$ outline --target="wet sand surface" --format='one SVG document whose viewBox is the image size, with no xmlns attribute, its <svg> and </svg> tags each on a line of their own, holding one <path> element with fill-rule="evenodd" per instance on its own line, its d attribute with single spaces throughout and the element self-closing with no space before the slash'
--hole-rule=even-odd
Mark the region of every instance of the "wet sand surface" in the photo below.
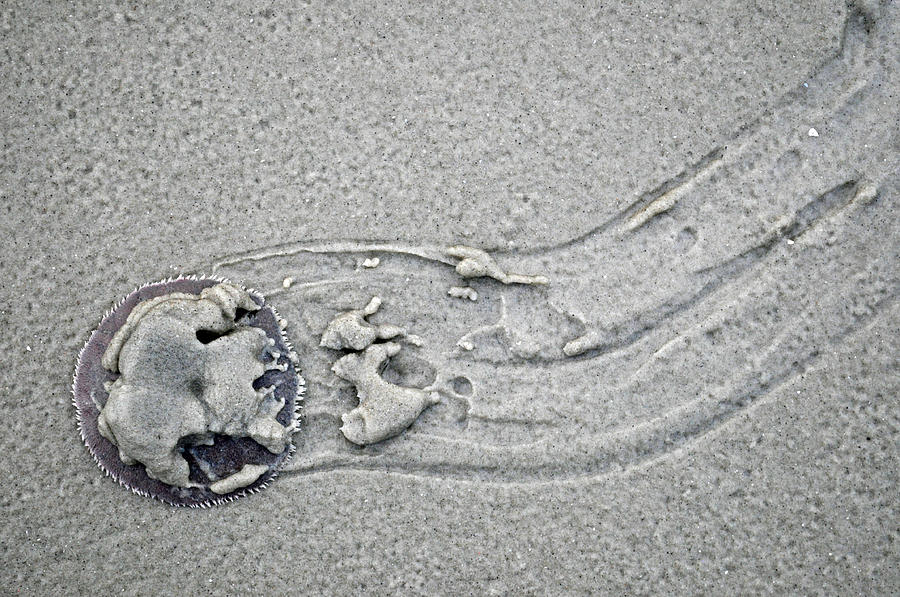
<svg viewBox="0 0 900 597">
<path fill-rule="evenodd" d="M 597 7 L 476 4 L 436 8 L 242 4 L 181 10 L 127 6 L 7 4 L 0 8 L 3 139 L 0 210 L 3 433 L 0 590 L 12 594 L 270 594 L 889 594 L 900 591 L 898 511 L 900 222 L 898 216 L 898 8 L 890 2 L 716 3 L 685 1 L 663 9 L 654 2 Z M 137 285 L 188 274 L 218 276 L 255 289 L 284 317 L 307 386 L 294 457 L 262 492 L 210 509 L 176 508 L 129 492 L 101 473 L 80 440 L 69 388 L 77 354 L 105 312 Z M 356 348 L 321 340 L 336 316 L 372 305 L 361 324 L 379 332 Z M 350 431 L 364 402 L 380 432 Z M 400 393 L 414 400 L 408 411 L 377 410 Z"/>
</svg>

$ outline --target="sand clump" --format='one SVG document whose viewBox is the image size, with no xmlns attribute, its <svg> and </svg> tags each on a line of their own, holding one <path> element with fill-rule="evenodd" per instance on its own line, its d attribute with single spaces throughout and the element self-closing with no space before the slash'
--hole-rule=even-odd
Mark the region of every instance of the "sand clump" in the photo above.
<svg viewBox="0 0 900 597">
<path fill-rule="evenodd" d="M 426 408 L 440 401 L 440 394 L 423 389 L 405 387 L 392 384 L 382 378 L 380 372 L 389 358 L 396 355 L 402 348 L 397 342 L 374 343 L 378 340 L 389 339 L 404 335 L 403 329 L 392 325 L 374 325 L 366 321 L 366 317 L 375 314 L 383 302 L 376 296 L 362 309 L 351 310 L 337 315 L 328 325 L 322 336 L 320 346 L 336 349 L 363 351 L 345 355 L 334 363 L 332 370 L 337 376 L 351 383 L 356 387 L 359 403 L 357 407 L 341 416 L 343 424 L 340 430 L 348 440 L 361 446 L 379 442 L 397 435 L 410 426 Z M 419 340 L 414 336 L 410 336 L 411 343 L 416 344 Z"/>
</svg>

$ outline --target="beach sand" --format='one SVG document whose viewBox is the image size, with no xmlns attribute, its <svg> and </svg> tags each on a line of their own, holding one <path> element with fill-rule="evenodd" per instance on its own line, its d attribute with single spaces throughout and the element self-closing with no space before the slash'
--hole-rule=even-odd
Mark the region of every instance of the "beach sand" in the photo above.
<svg viewBox="0 0 900 597">
<path fill-rule="evenodd" d="M 898 501 L 900 221 L 898 217 L 898 7 L 892 2 L 686 2 L 613 4 L 408 6 L 343 3 L 236 4 L 178 9 L 123 4 L 5 3 L 0 7 L 3 152 L 0 162 L 0 346 L 3 352 L 0 517 L 0 594 L 772 594 L 885 595 L 900 592 Z M 220 276 L 260 291 L 285 319 L 307 387 L 295 454 L 277 479 L 260 492 L 208 509 L 178 508 L 134 494 L 103 475 L 80 439 L 70 390 L 77 354 L 106 312 L 137 286 L 179 275 Z M 319 345 L 323 331 L 339 313 L 362 308 L 376 295 L 382 302 L 369 323 L 403 328 L 382 379 L 436 399 L 416 405 L 411 427 L 386 440 L 358 446 L 341 433 L 342 417 L 357 407 L 357 388 L 331 369 L 344 352 Z"/>
</svg>

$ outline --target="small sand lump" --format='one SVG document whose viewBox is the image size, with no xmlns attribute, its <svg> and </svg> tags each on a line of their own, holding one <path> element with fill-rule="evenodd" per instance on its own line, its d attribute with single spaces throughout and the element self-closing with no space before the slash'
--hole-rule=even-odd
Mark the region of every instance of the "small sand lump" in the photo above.
<svg viewBox="0 0 900 597">
<path fill-rule="evenodd" d="M 363 309 L 351 310 L 338 315 L 329 323 L 321 338 L 320 346 L 336 350 L 347 349 L 362 350 L 369 346 L 377 339 L 387 340 L 404 334 L 404 329 L 391 325 L 374 325 L 366 321 L 366 317 L 375 314 L 383 303 L 380 298 L 375 295 Z"/>
<path fill-rule="evenodd" d="M 455 298 L 467 299 L 474 302 L 478 300 L 478 293 L 472 287 L 460 287 L 454 286 L 449 288 L 448 295 Z"/>
<path fill-rule="evenodd" d="M 210 488 L 214 493 L 221 494 L 226 494 L 251 484 L 256 481 L 259 477 L 268 471 L 268 467 L 264 465 L 245 464 L 240 471 L 211 484 Z"/>
<path fill-rule="evenodd" d="M 506 284 L 547 285 L 549 280 L 544 276 L 537 276 L 508 273 L 502 270 L 493 259 L 485 251 L 462 245 L 457 245 L 446 248 L 445 252 L 448 256 L 460 259 L 455 268 L 457 273 L 464 278 L 489 277 Z"/>
<path fill-rule="evenodd" d="M 440 398 L 436 392 L 393 385 L 382 378 L 379 372 L 387 359 L 397 354 L 401 348 L 397 343 L 382 343 L 369 346 L 364 352 L 348 354 L 337 361 L 331 368 L 336 375 L 350 382 L 356 387 L 359 399 L 359 406 L 342 416 L 343 425 L 340 430 L 348 440 L 359 445 L 366 445 L 378 442 L 397 435 L 411 425 L 425 408 L 439 402 Z"/>
</svg>

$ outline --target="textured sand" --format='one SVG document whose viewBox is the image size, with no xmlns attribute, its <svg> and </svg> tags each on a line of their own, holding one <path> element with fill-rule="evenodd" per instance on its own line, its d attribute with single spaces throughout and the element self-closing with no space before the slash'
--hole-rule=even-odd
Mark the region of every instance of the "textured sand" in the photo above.
<svg viewBox="0 0 900 597">
<path fill-rule="evenodd" d="M 689 1 L 661 9 L 656 2 L 596 8 L 477 5 L 439 8 L 244 4 L 194 10 L 27 3 L 0 6 L 3 156 L 0 160 L 0 347 L 3 351 L 0 522 L 0 593 L 16 594 L 264 593 L 269 594 L 585 594 L 888 594 L 900 591 L 898 509 L 900 224 L 898 220 L 898 7 L 877 2 L 719 3 Z M 134 286 L 180 273 L 220 274 L 264 292 L 286 320 L 309 386 L 297 453 L 285 474 L 261 493 L 213 510 L 178 509 L 129 493 L 102 475 L 79 440 L 69 390 L 76 355 L 103 313 Z M 440 387 L 444 398 L 395 439 L 359 449 L 342 437 L 339 416 L 355 407 L 355 391 L 329 370 L 340 353 L 318 347 L 320 335 L 335 313 L 363 306 L 375 294 L 385 301 L 371 322 L 401 326 L 422 344 L 406 344 L 382 376 L 393 384 Z M 489 250 L 503 271 L 548 276 L 544 287 L 457 276 L 445 248 L 459 243 Z M 469 284 L 479 300 L 449 297 L 449 288 Z"/>
</svg>

